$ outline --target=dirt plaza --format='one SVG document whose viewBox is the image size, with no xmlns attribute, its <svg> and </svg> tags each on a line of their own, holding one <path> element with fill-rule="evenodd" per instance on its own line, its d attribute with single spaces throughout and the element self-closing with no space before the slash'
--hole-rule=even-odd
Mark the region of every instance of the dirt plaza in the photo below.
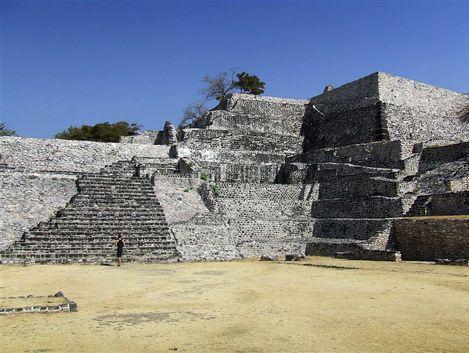
<svg viewBox="0 0 469 353">
<path fill-rule="evenodd" d="M 318 257 L 312 257 L 300 262 L 263 262 L 251 260 L 227 262 L 156 264 L 125 264 L 121 267 L 90 265 L 43 265 L 19 266 L 9 265 L 0 267 L 0 297 L 24 295 L 48 295 L 60 291 L 78 304 L 78 313 L 41 313 L 0 315 L 1 352 L 287 352 L 465 352 L 469 346 L 469 271 L 467 267 L 402 262 L 398 263 L 352 261 Z"/>
</svg>

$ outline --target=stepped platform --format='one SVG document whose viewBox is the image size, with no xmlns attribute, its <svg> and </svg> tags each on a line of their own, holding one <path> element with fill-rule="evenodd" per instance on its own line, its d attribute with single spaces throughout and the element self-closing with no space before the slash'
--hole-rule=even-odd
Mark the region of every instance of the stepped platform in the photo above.
<svg viewBox="0 0 469 353">
<path fill-rule="evenodd" d="M 399 141 L 382 141 L 314 150 L 292 157 L 287 157 L 280 173 L 279 181 L 298 183 L 310 183 L 318 186 L 317 198 L 312 202 L 310 215 L 314 219 L 313 238 L 306 248 L 306 253 L 312 255 L 328 255 L 341 254 L 346 257 L 394 260 L 400 257 L 388 248 L 391 246 L 390 237 L 393 219 L 404 215 L 415 198 L 416 183 L 410 175 L 416 170 L 416 154 L 406 152 Z"/>
</svg>

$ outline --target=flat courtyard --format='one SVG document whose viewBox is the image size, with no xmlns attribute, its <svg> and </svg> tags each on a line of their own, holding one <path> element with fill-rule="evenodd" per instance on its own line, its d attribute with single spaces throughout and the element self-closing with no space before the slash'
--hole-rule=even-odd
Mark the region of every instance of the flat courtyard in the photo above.
<svg viewBox="0 0 469 353">
<path fill-rule="evenodd" d="M 126 264 L 122 267 L 91 265 L 60 265 L 0 266 L 0 296 L 47 295 L 61 291 L 78 304 L 78 312 L 68 313 L 0 315 L 0 352 L 204 352 L 439 352 L 469 352 L 469 268 L 415 263 L 394 263 L 355 261 L 314 257 L 300 262 L 263 262 L 250 260 L 231 262 L 156 264 Z"/>
</svg>

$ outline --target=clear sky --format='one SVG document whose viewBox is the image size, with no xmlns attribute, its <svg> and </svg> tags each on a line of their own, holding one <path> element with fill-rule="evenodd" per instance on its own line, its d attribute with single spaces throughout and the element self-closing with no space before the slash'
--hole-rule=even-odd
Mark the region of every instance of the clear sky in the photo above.
<svg viewBox="0 0 469 353">
<path fill-rule="evenodd" d="M 166 119 L 178 124 L 184 105 L 200 99 L 201 79 L 204 75 L 228 70 L 233 67 L 258 75 L 266 84 L 266 95 L 299 98 L 308 98 L 322 92 L 326 84 L 339 85 L 377 71 L 387 72 L 462 92 L 469 92 L 469 1 L 339 1 L 184 1 L 90 1 L 46 0 L 20 1 L 0 0 L 0 27 L 1 73 L 0 119 L 22 136 L 49 137 L 71 125 L 92 124 L 99 122 L 126 120 L 142 124 L 145 129 L 160 129 Z"/>
</svg>

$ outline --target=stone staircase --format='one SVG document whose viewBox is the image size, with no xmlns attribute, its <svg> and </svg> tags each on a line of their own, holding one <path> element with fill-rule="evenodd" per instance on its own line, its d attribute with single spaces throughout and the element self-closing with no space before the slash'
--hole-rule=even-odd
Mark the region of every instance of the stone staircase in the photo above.
<svg viewBox="0 0 469 353">
<path fill-rule="evenodd" d="M 110 262 L 114 260 L 116 251 L 115 242 L 118 235 L 122 235 L 126 245 L 124 251 L 125 261 L 172 261 L 176 255 L 176 243 L 170 232 L 161 206 L 156 198 L 149 178 L 135 176 L 136 168 L 135 161 L 121 161 L 103 168 L 100 173 L 86 174 L 80 177 L 77 182 L 78 192 L 63 209 L 59 210 L 48 222 L 42 222 L 24 234 L 22 238 L 0 253 L 0 262 L 5 263 L 32 262 L 45 263 L 90 262 Z"/>
</svg>

